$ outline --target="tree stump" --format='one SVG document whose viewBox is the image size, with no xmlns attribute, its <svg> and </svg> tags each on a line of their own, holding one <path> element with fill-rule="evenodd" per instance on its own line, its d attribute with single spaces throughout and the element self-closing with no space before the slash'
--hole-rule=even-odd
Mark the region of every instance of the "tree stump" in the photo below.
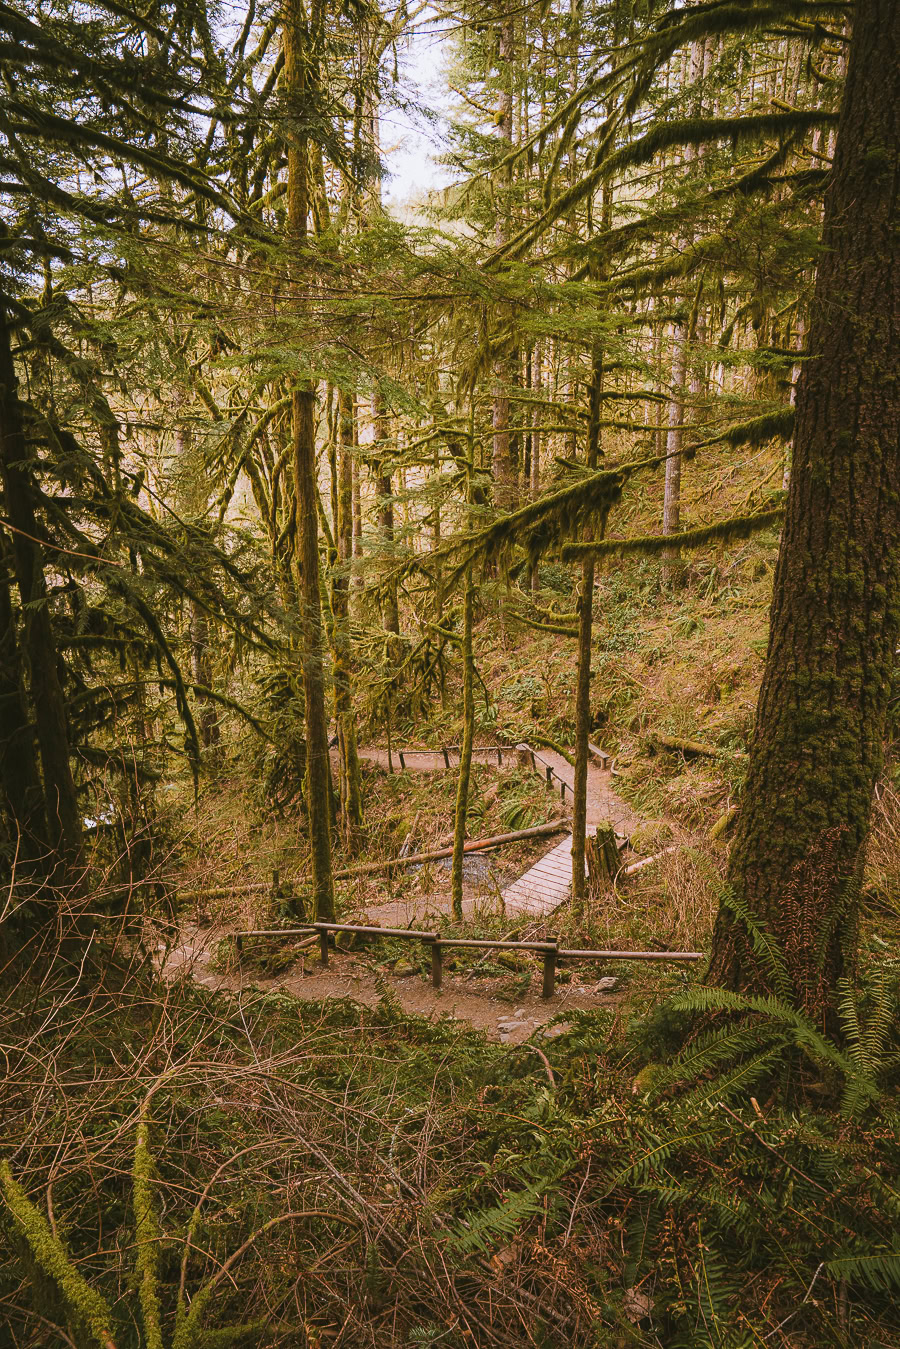
<svg viewBox="0 0 900 1349">
<path fill-rule="evenodd" d="M 614 878 L 619 868 L 619 857 L 614 829 L 611 823 L 607 822 L 598 826 L 595 835 L 587 837 L 585 841 L 585 853 L 589 878 L 592 889 L 605 888 Z"/>
</svg>

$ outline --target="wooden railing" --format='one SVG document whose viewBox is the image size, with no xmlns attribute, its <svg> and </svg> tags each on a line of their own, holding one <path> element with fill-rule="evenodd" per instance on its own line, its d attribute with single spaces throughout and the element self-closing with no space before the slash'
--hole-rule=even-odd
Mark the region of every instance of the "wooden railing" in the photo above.
<svg viewBox="0 0 900 1349">
<path fill-rule="evenodd" d="M 540 752 L 523 742 L 513 747 L 496 745 L 474 746 L 472 751 L 473 757 L 484 756 L 497 757 L 498 766 L 502 766 L 504 753 L 508 759 L 525 759 L 530 761 L 532 769 L 544 777 L 548 786 L 553 787 L 555 782 L 559 787 L 560 799 L 565 803 L 567 791 L 572 795 L 572 787 L 559 774 L 553 766 Z M 457 744 L 433 749 L 407 749 L 395 751 L 402 767 L 406 769 L 406 760 L 412 756 L 442 757 L 447 769 L 451 768 L 450 755 L 459 756 L 460 748 Z M 595 746 L 591 746 L 591 752 L 601 759 L 604 765 L 609 764 L 609 756 Z"/>
<path fill-rule="evenodd" d="M 558 784 L 560 800 L 565 804 L 567 791 L 572 796 L 572 788 L 540 752 L 524 742 L 514 747 L 495 745 L 473 747 L 473 756 L 496 756 L 498 765 L 502 766 L 504 754 L 509 759 L 530 762 L 532 769 L 543 776 L 548 787 L 553 788 Z M 181 900 L 195 899 L 201 896 L 208 899 L 223 898 L 236 891 L 247 894 L 271 892 L 276 894 L 279 889 L 279 878 L 276 870 L 271 886 L 266 882 L 238 882 L 230 886 L 182 892 Z M 447 770 L 451 767 L 450 756 L 460 754 L 460 745 L 450 745 L 432 749 L 406 749 L 394 751 L 399 759 L 402 768 L 406 769 L 406 759 L 415 756 L 442 757 Z M 589 741 L 589 749 L 592 756 L 599 759 L 604 767 L 609 765 L 611 756 Z M 335 873 L 334 879 L 350 879 L 353 875 L 365 873 L 363 867 L 344 869 Z M 394 860 L 386 865 L 399 867 L 419 863 L 418 855 Z M 380 864 L 370 869 L 388 869 Z M 468 845 L 463 851 L 475 850 Z M 522 835 L 527 831 L 514 831 Z M 501 841 L 513 841 L 511 837 Z"/>
<path fill-rule="evenodd" d="M 518 941 L 503 939 L 458 938 L 433 932 L 331 922 L 310 922 L 291 928 L 249 930 L 234 934 L 239 960 L 243 954 L 244 939 L 255 937 L 285 937 L 317 933 L 323 967 L 327 966 L 329 957 L 329 933 L 343 932 L 376 938 L 395 938 L 419 941 L 431 949 L 431 981 L 434 989 L 441 989 L 443 970 L 443 952 L 445 948 L 495 949 L 538 952 L 543 954 L 542 997 L 546 999 L 554 995 L 558 963 L 562 960 L 646 961 L 688 963 L 706 959 L 704 953 L 690 952 L 623 951 L 561 948 L 557 938 L 551 937 L 541 941 Z"/>
</svg>

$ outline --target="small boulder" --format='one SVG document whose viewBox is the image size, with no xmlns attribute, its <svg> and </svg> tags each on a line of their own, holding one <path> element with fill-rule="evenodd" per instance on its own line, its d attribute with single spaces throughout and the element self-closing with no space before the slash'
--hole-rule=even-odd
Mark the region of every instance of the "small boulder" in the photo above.
<svg viewBox="0 0 900 1349">
<path fill-rule="evenodd" d="M 392 973 L 398 977 L 410 977 L 419 973 L 419 967 L 411 960 L 406 957 L 400 957 L 394 964 L 392 968 Z"/>
</svg>

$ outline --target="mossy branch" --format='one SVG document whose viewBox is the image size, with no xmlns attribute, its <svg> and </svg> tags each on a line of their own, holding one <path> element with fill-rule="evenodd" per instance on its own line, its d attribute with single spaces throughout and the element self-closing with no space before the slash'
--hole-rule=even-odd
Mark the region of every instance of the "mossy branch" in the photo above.
<svg viewBox="0 0 900 1349">
<path fill-rule="evenodd" d="M 149 1144 L 149 1097 L 143 1104 L 137 1126 L 133 1166 L 133 1203 L 136 1233 L 136 1268 L 138 1276 L 138 1289 L 146 1340 L 147 1349 L 163 1349 L 158 1276 L 158 1264 L 160 1233 L 155 1211 L 153 1191 L 153 1159 Z"/>
<path fill-rule="evenodd" d="M 598 542 L 571 544 L 561 550 L 562 561 L 577 561 L 586 556 L 624 555 L 629 554 L 655 555 L 669 548 L 698 548 L 707 544 L 743 539 L 762 529 L 781 522 L 785 507 L 780 506 L 769 510 L 756 512 L 749 515 L 731 517 L 708 526 L 664 535 L 645 536 L 628 539 L 609 539 Z"/>
<path fill-rule="evenodd" d="M 574 638 L 578 636 L 578 631 L 576 627 L 563 626 L 532 619 L 517 611 L 509 609 L 506 616 L 509 620 L 539 631 L 547 632 L 556 635 Z"/>
<path fill-rule="evenodd" d="M 639 139 L 599 158 L 591 170 L 549 204 L 542 214 L 489 257 L 487 265 L 495 265 L 505 258 L 517 258 L 561 217 L 575 208 L 613 174 L 648 163 L 661 151 L 676 146 L 702 146 L 718 140 L 730 140 L 733 146 L 756 137 L 795 135 L 819 126 L 833 126 L 837 119 L 837 113 L 816 109 L 797 111 L 753 114 L 741 117 L 698 118 L 660 122 Z"/>
<path fill-rule="evenodd" d="M 604 516 L 620 497 L 624 484 L 633 473 L 665 463 L 666 455 L 626 462 L 614 468 L 593 473 L 495 520 L 489 525 L 453 540 L 438 554 L 432 554 L 432 562 L 437 557 L 455 557 L 457 561 L 451 582 L 459 576 L 471 560 L 489 564 L 515 542 L 526 548 L 533 562 L 549 548 L 557 543 L 562 535 L 573 532 L 589 517 Z"/>
<path fill-rule="evenodd" d="M 49 1279 L 57 1290 L 68 1316 L 90 1342 L 104 1349 L 115 1349 L 112 1331 L 112 1314 L 106 1300 L 88 1284 L 74 1266 L 64 1245 L 53 1233 L 47 1221 L 13 1177 L 8 1162 L 0 1162 L 0 1190 L 7 1214 L 17 1236 L 27 1245 L 29 1257 L 45 1277 Z"/>
<path fill-rule="evenodd" d="M 736 423 L 714 436 L 694 444 L 689 448 L 693 451 L 720 443 L 726 443 L 733 446 L 748 444 L 753 445 L 763 444 L 772 439 L 778 438 L 789 440 L 793 434 L 795 422 L 795 407 L 787 405 L 772 412 L 767 413 L 743 423 Z"/>
</svg>

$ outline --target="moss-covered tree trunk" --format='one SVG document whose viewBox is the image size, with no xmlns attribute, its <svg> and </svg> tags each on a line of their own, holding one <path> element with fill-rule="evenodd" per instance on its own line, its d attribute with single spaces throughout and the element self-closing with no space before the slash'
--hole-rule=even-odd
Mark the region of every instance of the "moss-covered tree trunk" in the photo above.
<svg viewBox="0 0 900 1349">
<path fill-rule="evenodd" d="M 475 672 L 473 640 L 475 582 L 471 560 L 466 567 L 464 578 L 462 650 L 463 672 L 463 724 L 454 823 L 454 834 L 451 873 L 451 896 L 453 917 L 458 920 L 462 918 L 464 844 L 465 840 L 473 747 L 475 714 L 474 697 Z M 474 432 L 474 408 L 470 408 L 468 445 L 465 460 L 466 486 L 466 500 L 470 515 L 473 502 L 476 447 Z"/>
<path fill-rule="evenodd" d="M 3 822 L 0 839 L 9 856 L 0 868 L 0 873 L 6 881 L 10 875 L 27 875 L 33 872 L 38 859 L 47 852 L 43 796 L 34 745 L 34 729 L 28 714 L 24 683 L 24 655 L 18 637 L 18 614 L 11 597 L 12 567 L 11 550 L 0 530 L 0 816 Z"/>
<path fill-rule="evenodd" d="M 23 648 L 27 659 L 29 691 L 34 714 L 41 769 L 47 837 L 51 851 L 50 864 L 57 869 L 57 877 L 71 875 L 80 861 L 82 828 L 70 758 L 69 737 L 64 693 L 60 679 L 58 654 L 51 618 L 40 536 L 34 505 L 36 486 L 29 468 L 29 452 L 24 432 L 12 354 L 10 326 L 0 300 L 0 478 L 3 488 L 5 514 L 12 529 L 11 551 L 24 614 Z"/>
<path fill-rule="evenodd" d="M 387 557 L 387 575 L 382 606 L 383 625 L 386 632 L 400 634 L 397 585 L 393 577 L 395 530 L 392 476 L 387 437 L 387 416 L 382 395 L 376 390 L 373 400 L 374 431 L 376 448 L 378 508 L 379 526 L 382 544 Z"/>
<path fill-rule="evenodd" d="M 587 786 L 589 759 L 591 656 L 595 568 L 594 557 L 589 554 L 582 563 L 582 581 L 578 599 L 579 633 L 575 705 L 575 754 L 573 792 L 572 878 L 572 905 L 574 914 L 579 916 L 583 909 L 586 890 L 585 862 Z M 586 463 L 589 470 L 596 469 L 599 459 L 599 443 L 603 366 L 602 350 L 598 343 L 593 350 Z"/>
<path fill-rule="evenodd" d="M 895 0 L 858 0 L 831 182 L 825 202 L 823 249 L 809 326 L 809 358 L 799 378 L 793 467 L 772 603 L 770 637 L 744 796 L 728 872 L 737 907 L 768 927 L 781 949 L 797 1006 L 827 1016 L 839 976 L 852 973 L 856 934 L 857 897 L 874 787 L 882 762 L 886 710 L 900 627 L 900 385 L 896 360 L 900 344 L 900 235 L 897 218 L 900 159 L 900 9 Z M 724 986 L 742 989 L 772 988 L 773 980 L 736 909 L 723 904 L 714 933 L 710 978 Z"/>
<path fill-rule="evenodd" d="M 474 586 L 471 562 L 466 571 L 464 586 L 462 655 L 463 659 L 463 725 L 454 822 L 454 833 L 451 878 L 451 894 L 453 918 L 462 919 L 464 845 L 465 841 L 474 734 L 474 663 L 473 640 Z"/>
<path fill-rule="evenodd" d="M 200 712 L 198 729 L 203 747 L 209 750 L 219 745 L 220 733 L 216 702 L 203 690 L 212 689 L 212 645 L 210 640 L 209 617 L 205 609 L 192 598 L 189 608 L 191 667 Z M 203 468 L 190 461 L 191 447 L 190 431 L 183 425 L 175 428 L 175 452 L 182 483 L 179 506 L 194 522 L 205 518 L 208 501 Z"/>
<path fill-rule="evenodd" d="M 671 379 L 672 389 L 665 446 L 666 453 L 663 522 L 663 533 L 667 535 L 678 532 L 680 527 L 681 481 L 684 405 L 684 385 L 686 366 L 686 338 L 683 324 L 679 323 L 673 327 L 673 346 Z M 679 568 L 677 547 L 665 549 L 663 571 L 667 580 L 672 580 L 677 576 Z"/>
<path fill-rule="evenodd" d="M 302 662 L 305 696 L 306 756 L 306 792 L 310 832 L 313 895 L 317 920 L 328 921 L 334 919 L 334 903 L 330 832 L 332 792 L 325 697 L 324 649 L 319 570 L 315 421 L 316 390 L 305 381 L 294 386 L 291 397 L 292 456 L 295 502 L 296 554 L 299 569 L 302 636 Z M 304 43 L 304 24 L 300 4 L 290 0 L 284 16 L 284 82 L 286 95 L 296 114 L 296 124 L 303 125 L 307 100 L 308 50 Z M 294 133 L 287 147 L 287 206 L 289 239 L 294 246 L 302 246 L 306 239 L 309 204 L 307 139 Z M 294 258 L 292 265 L 295 275 L 300 263 Z"/>
<path fill-rule="evenodd" d="M 197 687 L 196 694 L 200 706 L 199 727 L 201 743 L 206 750 L 213 749 L 219 745 L 220 733 L 218 714 L 214 700 L 204 690 L 212 688 L 212 676 L 211 643 L 208 613 L 195 601 L 191 601 L 190 615 L 191 657 L 193 678 Z"/>
</svg>

